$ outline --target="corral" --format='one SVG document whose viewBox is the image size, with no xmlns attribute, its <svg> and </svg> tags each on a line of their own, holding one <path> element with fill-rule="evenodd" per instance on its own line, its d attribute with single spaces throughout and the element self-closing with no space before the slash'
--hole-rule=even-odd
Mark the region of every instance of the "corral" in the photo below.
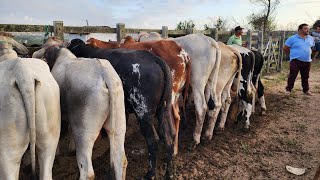
<svg viewBox="0 0 320 180">
<path fill-rule="evenodd" d="M 315 95 L 311 97 L 305 96 L 301 93 L 301 88 L 297 85 L 292 96 L 288 97 L 283 94 L 288 66 L 287 62 L 282 63 L 283 56 L 278 54 L 276 70 L 282 72 L 275 74 L 269 74 L 263 79 L 266 86 L 266 95 L 268 110 L 268 114 L 264 116 L 254 115 L 251 128 L 249 132 L 243 131 L 242 125 L 229 125 L 222 135 L 215 135 L 213 139 L 207 143 L 201 143 L 194 152 L 187 151 L 187 147 L 190 142 L 195 118 L 193 105 L 188 108 L 188 125 L 187 129 L 181 131 L 180 147 L 178 156 L 175 159 L 175 174 L 177 179 L 300 179 L 296 176 L 288 173 L 285 169 L 286 165 L 305 168 L 307 169 L 307 173 L 301 177 L 304 179 L 312 179 L 319 163 L 319 155 L 318 151 L 320 142 L 318 138 L 320 134 L 319 129 L 320 125 L 317 118 L 320 117 L 318 105 L 320 89 L 318 85 L 320 81 L 315 77 L 319 77 L 320 65 L 318 61 L 314 62 L 310 78 L 311 90 Z M 146 169 L 147 165 L 145 162 L 147 151 L 145 144 L 136 124 L 131 116 L 127 129 L 126 142 L 126 151 L 129 163 L 127 170 L 127 179 L 135 179 L 142 176 L 144 172 L 140 169 Z M 53 170 L 53 179 L 76 179 L 78 176 L 78 170 L 76 160 L 74 155 L 68 155 L 67 148 L 62 148 L 60 154 L 56 158 Z M 108 144 L 104 139 L 99 139 L 95 145 L 93 156 L 93 163 L 96 174 L 96 179 L 105 179 L 106 175 L 105 173 L 108 166 Z M 20 175 L 23 179 L 27 177 L 29 171 L 28 167 L 23 167 Z M 160 155 L 158 171 L 163 175 L 163 156 Z M 247 42 L 248 47 L 254 46 L 254 42 L 250 37 L 250 31 L 248 31 Z M 0 30 L 11 31 L 18 31 L 13 29 L 6 29 L 7 25 L 0 25 Z M 215 33 L 211 33 L 210 36 L 216 37 L 216 40 L 225 41 L 219 38 Z M 285 37 L 282 37 L 282 43 L 280 40 L 277 49 L 282 46 Z M 62 139 L 62 146 L 67 147 L 66 139 Z M 123 30 L 119 32 L 131 33 L 136 31 Z M 259 50 L 262 51 L 264 45 L 263 40 Z M 164 27 L 161 31 L 162 35 L 166 31 Z M 271 63 L 271 59 L 267 65 L 267 70 Z M 271 47 L 269 54 L 274 50 Z M 162 155 L 164 150 L 160 148 Z M 120 24 L 118 29 L 122 29 Z M 305 113 L 307 109 L 309 113 Z M 191 33 L 187 31 L 184 33 Z"/>
</svg>

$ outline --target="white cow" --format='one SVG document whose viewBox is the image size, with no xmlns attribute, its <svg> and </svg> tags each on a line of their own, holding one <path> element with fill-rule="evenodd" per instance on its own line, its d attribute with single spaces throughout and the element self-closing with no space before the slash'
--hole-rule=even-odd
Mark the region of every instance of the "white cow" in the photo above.
<svg viewBox="0 0 320 180">
<path fill-rule="evenodd" d="M 137 35 L 139 36 L 136 36 L 135 41 L 140 42 L 149 41 L 158 40 L 162 40 L 161 35 L 159 33 L 155 32 L 151 32 L 149 33 L 145 32 L 141 32 Z"/>
<path fill-rule="evenodd" d="M 17 180 L 19 177 L 19 170 L 22 157 L 30 142 L 32 170 L 33 177 L 35 174 L 35 151 L 36 149 L 40 168 L 40 179 L 44 179 L 48 180 L 52 179 L 52 169 L 56 150 L 60 134 L 60 126 L 61 122 L 59 86 L 51 74 L 48 65 L 43 61 L 38 59 L 24 58 L 18 58 L 17 53 L 11 49 L 15 46 L 19 52 L 27 53 L 27 48 L 8 37 L 0 36 L 0 180 Z"/>
<path fill-rule="evenodd" d="M 126 126 L 124 99 L 124 95 L 121 79 L 108 61 L 98 59 L 78 58 L 72 54 L 67 48 L 61 48 L 62 42 L 51 37 L 46 44 L 32 56 L 40 58 L 44 56 L 48 63 L 54 77 L 57 81 L 60 87 L 62 104 L 62 107 L 66 109 L 76 147 L 76 154 L 81 180 L 90 179 L 94 179 L 94 172 L 91 159 L 93 146 L 102 128 L 106 129 L 110 142 L 110 148 L 111 168 L 116 179 L 125 179 L 127 160 L 125 154 L 124 146 Z"/>
<path fill-rule="evenodd" d="M 215 88 L 215 92 L 218 98 L 218 102 L 221 102 L 221 106 L 216 106 L 214 110 L 208 113 L 209 123 L 205 135 L 210 141 L 213 135 L 213 131 L 215 126 L 218 115 L 221 113 L 220 121 L 219 126 L 220 130 L 224 129 L 225 122 L 226 122 L 229 109 L 231 102 L 231 87 L 233 84 L 233 88 L 238 94 L 240 87 L 240 79 L 238 78 L 235 79 L 236 75 L 240 76 L 242 67 L 242 58 L 239 52 L 235 49 L 222 43 L 223 42 L 218 42 L 219 46 L 221 50 L 221 60 L 219 68 L 218 78 L 217 83 Z"/>
</svg>

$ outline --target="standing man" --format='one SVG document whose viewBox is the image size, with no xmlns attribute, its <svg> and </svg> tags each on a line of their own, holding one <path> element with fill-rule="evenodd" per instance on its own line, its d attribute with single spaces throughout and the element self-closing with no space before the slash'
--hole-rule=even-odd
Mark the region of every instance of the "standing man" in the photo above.
<svg viewBox="0 0 320 180">
<path fill-rule="evenodd" d="M 235 34 L 230 37 L 227 43 L 227 45 L 238 44 L 236 45 L 242 46 L 242 41 L 241 36 L 243 32 L 243 28 L 239 26 L 238 25 L 235 29 Z"/>
<path fill-rule="evenodd" d="M 313 60 L 315 60 L 320 51 L 320 26 L 317 26 L 315 31 L 313 32 L 312 33 L 313 38 L 314 36 L 315 46 L 315 51 L 316 51 L 314 55 Z"/>
<path fill-rule="evenodd" d="M 290 72 L 288 78 L 286 90 L 286 94 L 290 94 L 292 89 L 293 89 L 295 80 L 300 70 L 303 90 L 304 94 L 308 95 L 312 95 L 309 91 L 309 85 L 308 81 L 311 64 L 312 59 L 311 58 L 311 49 L 314 45 L 314 40 L 312 36 L 308 35 L 309 33 L 309 26 L 306 24 L 301 24 L 298 28 L 298 33 L 292 36 L 287 39 L 283 48 L 284 52 L 288 54 L 290 53 Z"/>
</svg>

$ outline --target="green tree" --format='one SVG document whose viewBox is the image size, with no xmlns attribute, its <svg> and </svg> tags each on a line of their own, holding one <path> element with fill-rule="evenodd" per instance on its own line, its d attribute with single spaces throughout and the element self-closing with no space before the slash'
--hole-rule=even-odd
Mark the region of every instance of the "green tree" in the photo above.
<svg viewBox="0 0 320 180">
<path fill-rule="evenodd" d="M 213 27 L 220 31 L 226 31 L 228 28 L 228 21 L 225 19 L 221 19 L 223 18 L 219 17 L 216 23 L 212 26 L 215 26 Z M 206 29 L 207 31 L 210 27 L 210 25 L 206 24 L 204 26 L 205 31 Z"/>
<path fill-rule="evenodd" d="M 267 30 L 268 31 L 274 27 L 271 26 L 275 26 L 273 14 L 275 13 L 276 9 L 276 7 L 280 4 L 280 0 L 250 0 L 250 2 L 256 5 L 261 6 L 265 9 L 261 10 L 262 11 L 256 14 L 253 14 L 249 16 L 249 21 L 253 27 L 257 27 L 259 25 L 253 24 L 256 23 L 260 25 L 260 26 L 262 25 L 262 29 L 265 34 Z M 262 21 L 262 24 L 261 23 Z"/>
<path fill-rule="evenodd" d="M 313 24 L 312 28 L 313 28 L 315 31 L 316 27 L 320 26 L 320 19 L 318 20 Z"/>
<path fill-rule="evenodd" d="M 257 31 L 262 31 L 266 33 L 272 31 L 276 29 L 276 25 L 274 19 L 275 18 L 268 18 L 268 21 L 266 22 L 264 22 L 266 18 L 265 19 L 265 15 L 261 14 L 256 14 L 252 13 L 248 18 L 250 25 L 251 23 L 252 30 Z"/>
<path fill-rule="evenodd" d="M 185 30 L 191 28 L 195 29 L 195 25 L 193 21 L 194 20 L 187 20 L 183 21 L 180 21 L 177 25 L 176 30 Z"/>
</svg>

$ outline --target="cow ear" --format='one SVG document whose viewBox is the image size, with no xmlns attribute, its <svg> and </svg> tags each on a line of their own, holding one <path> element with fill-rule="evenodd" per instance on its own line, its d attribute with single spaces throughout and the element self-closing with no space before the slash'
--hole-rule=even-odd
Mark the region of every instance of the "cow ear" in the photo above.
<svg viewBox="0 0 320 180">
<path fill-rule="evenodd" d="M 45 49 L 46 48 L 42 48 L 39 50 L 34 52 L 32 56 L 32 58 L 36 58 L 41 59 L 44 57 Z"/>
<path fill-rule="evenodd" d="M 58 56 L 59 50 L 60 52 L 60 47 L 55 46 L 55 47 L 47 49 L 46 51 L 47 51 L 44 55 L 44 57 L 46 60 L 49 66 L 50 70 L 52 69 L 55 63 Z"/>
</svg>

